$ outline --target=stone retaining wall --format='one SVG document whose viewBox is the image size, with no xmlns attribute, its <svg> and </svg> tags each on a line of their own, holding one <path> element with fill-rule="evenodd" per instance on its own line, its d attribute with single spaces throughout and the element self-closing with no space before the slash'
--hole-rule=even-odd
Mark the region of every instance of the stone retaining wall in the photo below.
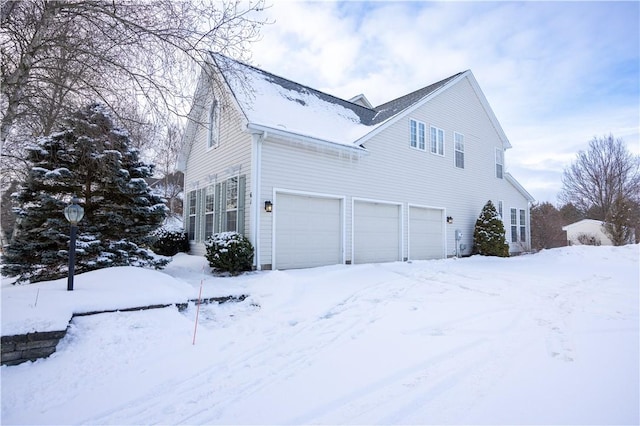
<svg viewBox="0 0 640 426">
<path fill-rule="evenodd" d="M 58 343 L 66 334 L 66 330 L 61 331 L 35 332 L 21 335 L 1 336 L 1 354 L 0 365 L 17 365 L 29 361 L 34 361 L 41 358 L 46 358 L 55 352 Z M 74 314 L 70 321 L 77 316 L 83 316 L 114 312 L 135 311 L 163 308 L 175 305 L 180 312 L 186 310 L 190 302 L 197 302 L 197 300 L 190 300 L 185 303 L 155 305 L 122 309 L 87 312 Z M 237 295 L 239 296 L 216 297 L 201 300 L 201 304 L 236 302 L 240 302 L 246 299 L 248 295 Z"/>
</svg>

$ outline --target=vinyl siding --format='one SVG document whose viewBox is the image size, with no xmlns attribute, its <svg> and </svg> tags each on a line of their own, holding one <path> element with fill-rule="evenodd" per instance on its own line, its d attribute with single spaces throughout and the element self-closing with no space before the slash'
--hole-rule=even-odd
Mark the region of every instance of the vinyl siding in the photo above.
<svg viewBox="0 0 640 426">
<path fill-rule="evenodd" d="M 238 166 L 240 175 L 244 175 L 246 179 L 244 203 L 245 207 L 244 222 L 245 235 L 250 236 L 250 216 L 249 212 L 251 200 L 250 194 L 251 182 L 251 135 L 243 130 L 243 119 L 241 114 L 227 96 L 220 96 L 221 102 L 220 114 L 219 145 L 213 149 L 207 149 L 209 104 L 205 105 L 200 114 L 196 119 L 199 123 L 191 123 L 195 128 L 189 155 L 186 160 L 185 177 L 185 195 L 193 190 L 206 188 L 210 184 L 220 183 L 237 174 Z M 201 255 L 205 253 L 204 244 L 191 242 L 191 254 Z"/>
<path fill-rule="evenodd" d="M 474 223 L 487 200 L 503 200 L 505 211 L 512 207 L 528 211 L 528 202 L 507 180 L 495 178 L 495 149 L 503 147 L 502 141 L 469 81 L 465 78 L 408 115 L 404 116 L 378 133 L 364 144 L 368 154 L 359 157 L 281 141 L 270 138 L 265 139 L 262 154 L 262 199 L 273 199 L 273 188 L 329 194 L 346 197 L 345 209 L 346 235 L 346 260 L 352 260 L 352 198 L 362 198 L 402 204 L 403 224 L 402 257 L 406 259 L 408 250 L 407 243 L 408 204 L 445 208 L 445 216 L 452 216 L 455 223 L 445 225 L 447 256 L 455 252 L 454 230 L 460 229 L 464 236 L 462 242 L 466 247 L 464 254 L 471 252 Z M 410 122 L 411 118 L 445 130 L 445 155 L 441 156 L 410 147 Z M 269 215 L 263 214 L 261 218 L 261 264 L 270 263 L 272 231 Z M 465 169 L 455 168 L 454 131 L 463 134 L 465 143 Z"/>
</svg>

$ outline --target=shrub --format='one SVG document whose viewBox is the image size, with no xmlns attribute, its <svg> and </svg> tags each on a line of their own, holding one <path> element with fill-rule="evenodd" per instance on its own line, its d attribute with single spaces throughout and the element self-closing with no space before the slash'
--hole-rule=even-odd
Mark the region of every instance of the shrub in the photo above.
<svg viewBox="0 0 640 426">
<path fill-rule="evenodd" d="M 474 254 L 489 256 L 509 257 L 509 247 L 505 237 L 506 233 L 502 222 L 492 202 L 488 201 L 485 205 L 479 217 L 476 222 L 474 232 Z"/>
<path fill-rule="evenodd" d="M 254 250 L 250 241 L 242 235 L 235 232 L 225 232 L 212 235 L 205 241 L 206 253 L 206 257 L 211 267 L 220 272 L 227 272 L 233 275 L 237 275 L 244 271 L 248 271 L 252 269 Z"/>
<path fill-rule="evenodd" d="M 154 253 L 165 256 L 173 256 L 179 252 L 189 252 L 189 243 L 187 235 L 182 229 L 169 229 L 162 227 L 155 234 L 155 240 L 151 247 Z"/>
</svg>

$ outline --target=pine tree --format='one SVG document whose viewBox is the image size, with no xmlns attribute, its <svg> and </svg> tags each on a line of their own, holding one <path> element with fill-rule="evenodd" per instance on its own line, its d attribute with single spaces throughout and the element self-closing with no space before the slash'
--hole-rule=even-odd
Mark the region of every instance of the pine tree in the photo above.
<svg viewBox="0 0 640 426">
<path fill-rule="evenodd" d="M 16 212 L 18 216 L 17 231 L 3 257 L 2 275 L 19 276 L 18 282 L 27 281 L 35 282 L 65 277 L 68 271 L 69 224 L 64 217 L 63 210 L 74 194 L 78 197 L 85 210 L 85 216 L 78 225 L 76 260 L 76 273 L 114 266 L 152 266 L 158 268 L 167 264 L 169 259 L 156 257 L 148 248 L 152 242 L 152 232 L 162 224 L 167 212 L 162 199 L 151 192 L 144 178 L 151 177 L 154 165 L 142 163 L 137 150 L 133 149 L 128 134 L 115 126 L 105 107 L 99 104 L 92 104 L 65 120 L 60 131 L 38 139 L 28 150 L 28 160 L 32 165 L 29 176 L 16 197 L 20 206 Z"/>
<path fill-rule="evenodd" d="M 509 257 L 509 247 L 505 237 L 505 229 L 501 219 L 493 203 L 489 200 L 484 206 L 480 215 L 475 224 L 474 233 L 474 253 L 487 256 Z"/>
</svg>

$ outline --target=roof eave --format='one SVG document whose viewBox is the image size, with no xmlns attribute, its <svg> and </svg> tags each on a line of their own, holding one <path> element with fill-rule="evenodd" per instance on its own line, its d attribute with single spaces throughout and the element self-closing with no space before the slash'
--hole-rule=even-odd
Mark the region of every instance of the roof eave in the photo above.
<svg viewBox="0 0 640 426">
<path fill-rule="evenodd" d="M 356 144 L 352 145 L 343 144 L 293 132 L 264 125 L 255 123 L 248 123 L 246 127 L 249 132 L 261 134 L 267 136 L 271 135 L 279 137 L 279 138 L 296 142 L 309 143 L 341 150 L 346 150 L 352 152 L 356 152 L 360 154 L 369 153 L 366 149 Z"/>
</svg>

